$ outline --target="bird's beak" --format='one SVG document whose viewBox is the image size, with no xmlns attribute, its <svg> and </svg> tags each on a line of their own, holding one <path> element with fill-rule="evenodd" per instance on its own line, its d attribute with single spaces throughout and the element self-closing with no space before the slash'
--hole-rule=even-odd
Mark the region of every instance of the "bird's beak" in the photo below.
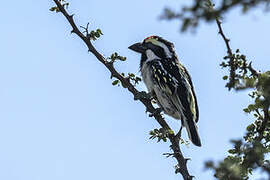
<svg viewBox="0 0 270 180">
<path fill-rule="evenodd" d="M 136 52 L 140 53 L 144 53 L 145 52 L 147 48 L 141 43 L 136 43 L 128 47 L 130 49 Z"/>
</svg>

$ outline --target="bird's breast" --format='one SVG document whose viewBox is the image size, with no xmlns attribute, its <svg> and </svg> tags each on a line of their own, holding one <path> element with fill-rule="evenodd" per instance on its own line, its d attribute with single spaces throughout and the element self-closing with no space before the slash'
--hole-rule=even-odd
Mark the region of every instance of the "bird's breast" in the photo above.
<svg viewBox="0 0 270 180">
<path fill-rule="evenodd" d="M 145 84 L 149 92 L 152 92 L 154 88 L 155 84 L 153 78 L 153 73 L 151 68 L 149 64 L 145 63 L 144 63 L 141 69 L 142 77 L 143 81 Z"/>
</svg>

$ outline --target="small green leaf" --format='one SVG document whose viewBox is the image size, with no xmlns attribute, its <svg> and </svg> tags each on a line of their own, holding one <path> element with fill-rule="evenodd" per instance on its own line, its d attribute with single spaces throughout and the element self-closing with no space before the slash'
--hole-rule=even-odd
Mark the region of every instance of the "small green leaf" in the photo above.
<svg viewBox="0 0 270 180">
<path fill-rule="evenodd" d="M 236 150 L 234 149 L 230 149 L 227 151 L 231 154 L 235 154 L 236 152 Z"/>
<path fill-rule="evenodd" d="M 53 12 L 56 11 L 54 12 L 59 12 L 59 9 L 56 5 L 55 7 L 51 7 L 49 10 Z"/>
<path fill-rule="evenodd" d="M 102 29 L 98 29 L 95 31 L 101 35 L 103 35 L 102 31 L 100 30 Z"/>
<path fill-rule="evenodd" d="M 118 59 L 122 61 L 125 61 L 127 58 L 123 56 L 118 56 Z"/>
<path fill-rule="evenodd" d="M 132 73 L 128 73 L 129 77 L 134 77 L 136 76 Z"/>
<path fill-rule="evenodd" d="M 119 82 L 119 80 L 115 80 L 112 82 L 112 86 L 113 84 L 114 86 L 118 84 Z"/>
<path fill-rule="evenodd" d="M 246 130 L 249 131 L 253 131 L 255 129 L 255 125 L 253 124 L 249 124 L 251 125 L 247 126 Z"/>
<path fill-rule="evenodd" d="M 100 34 L 96 32 L 95 31 L 95 35 L 98 39 L 100 36 Z"/>
<path fill-rule="evenodd" d="M 228 76 L 223 76 L 223 80 L 227 80 L 228 78 Z"/>
<path fill-rule="evenodd" d="M 168 134 L 173 135 L 174 133 L 174 131 L 170 129 L 169 131 L 168 129 Z"/>
<path fill-rule="evenodd" d="M 248 109 L 251 111 L 255 110 L 256 108 L 254 104 L 250 104 L 249 106 L 248 104 Z"/>
</svg>

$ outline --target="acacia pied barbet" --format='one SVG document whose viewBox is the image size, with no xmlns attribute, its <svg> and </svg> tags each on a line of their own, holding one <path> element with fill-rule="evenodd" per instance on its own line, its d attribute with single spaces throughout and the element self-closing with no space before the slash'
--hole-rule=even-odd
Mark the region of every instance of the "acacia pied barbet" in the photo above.
<svg viewBox="0 0 270 180">
<path fill-rule="evenodd" d="M 140 69 L 144 83 L 146 84 L 148 90 L 153 96 L 156 100 L 158 104 L 165 113 L 166 114 L 176 119 L 180 119 L 183 125 L 186 129 L 188 133 L 189 138 L 195 146 L 201 146 L 201 143 L 196 124 L 198 120 L 199 115 L 197 101 L 195 94 L 193 85 L 190 76 L 185 68 L 179 61 L 174 49 L 174 45 L 170 42 L 158 36 L 150 36 L 141 43 L 137 43 L 130 46 L 129 49 L 130 49 L 141 54 Z"/>
</svg>

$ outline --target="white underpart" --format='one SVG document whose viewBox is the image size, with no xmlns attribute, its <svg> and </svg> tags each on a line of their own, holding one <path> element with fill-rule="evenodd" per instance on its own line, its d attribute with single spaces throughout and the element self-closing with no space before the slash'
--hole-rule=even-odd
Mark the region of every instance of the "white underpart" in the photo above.
<svg viewBox="0 0 270 180">
<path fill-rule="evenodd" d="M 144 63 L 141 70 L 144 83 L 145 83 L 147 88 L 149 92 L 152 92 L 154 90 L 154 86 L 157 86 L 153 84 L 155 83 L 154 82 L 152 78 L 152 73 L 153 73 L 151 68 L 148 64 L 147 66 L 147 62 L 151 61 L 155 59 L 160 59 L 153 51 L 149 49 L 150 50 L 146 50 L 146 53 L 147 59 Z"/>
</svg>

